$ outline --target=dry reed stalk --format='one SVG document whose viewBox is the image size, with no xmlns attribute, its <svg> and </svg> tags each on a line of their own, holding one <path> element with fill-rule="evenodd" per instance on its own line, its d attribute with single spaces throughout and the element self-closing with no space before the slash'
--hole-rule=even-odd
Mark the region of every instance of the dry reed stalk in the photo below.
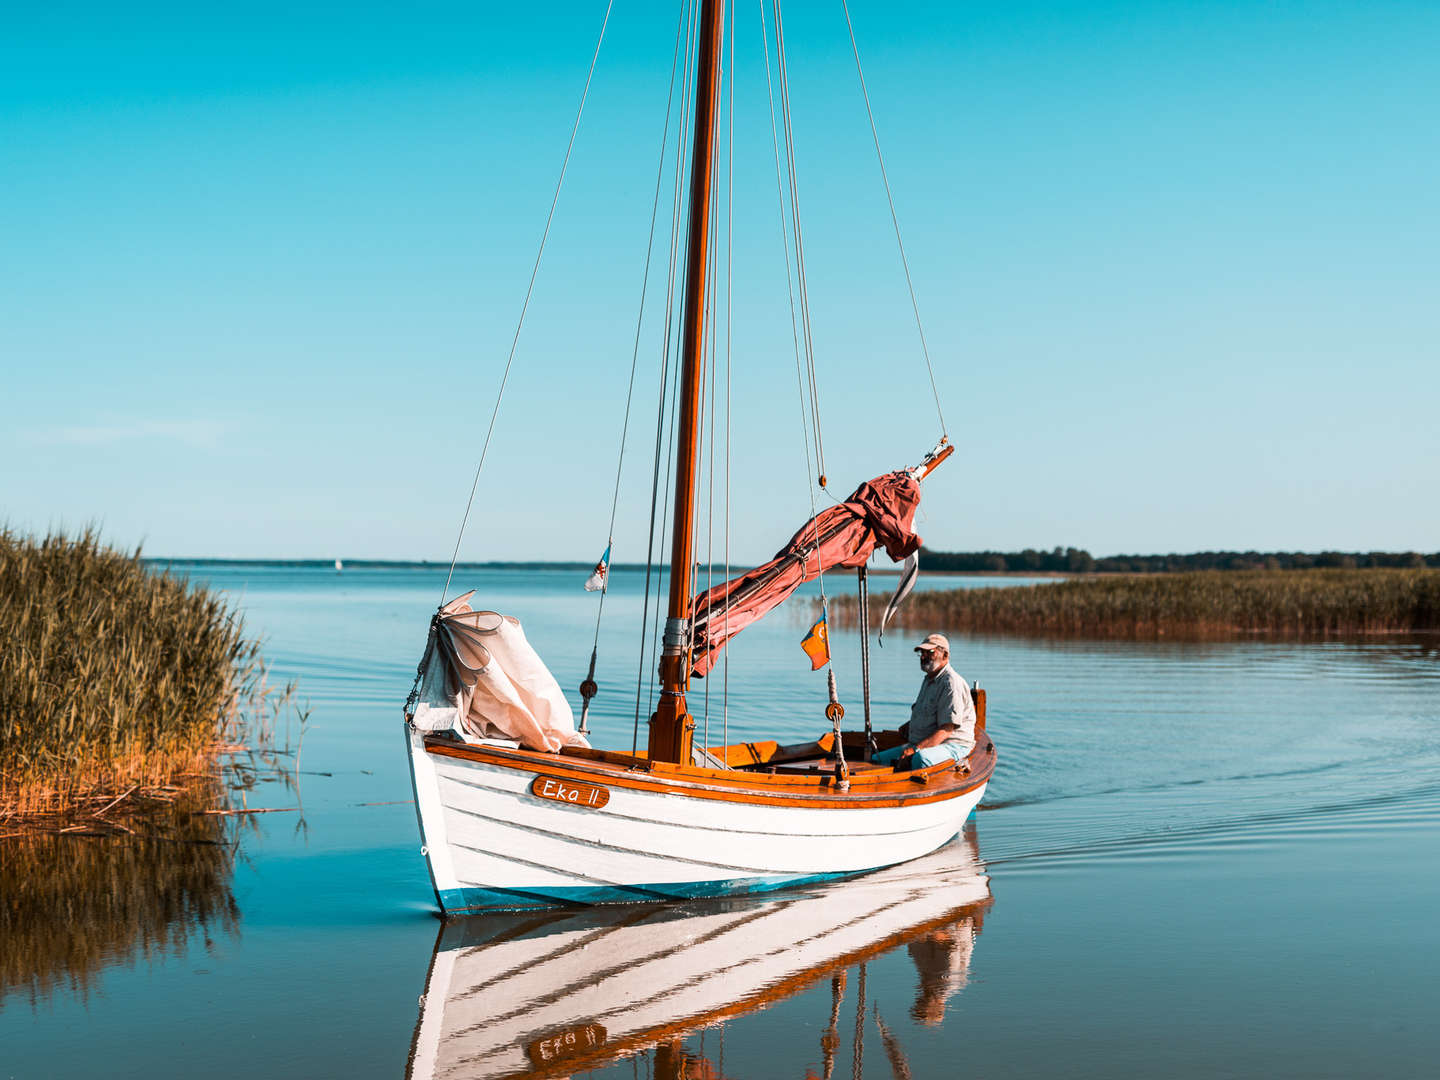
<svg viewBox="0 0 1440 1080">
<path fill-rule="evenodd" d="M 7 819 L 76 812 L 89 801 L 129 799 L 136 791 L 162 788 L 181 776 L 213 776 L 216 756 L 242 744 L 246 713 L 262 713 L 275 692 L 266 686 L 257 643 L 245 637 L 241 620 L 218 595 L 163 572 L 153 572 L 141 562 L 139 550 L 126 554 L 103 546 L 93 528 L 72 539 L 55 533 L 38 539 L 0 528 L 0 666 L 0 809 Z"/>
</svg>

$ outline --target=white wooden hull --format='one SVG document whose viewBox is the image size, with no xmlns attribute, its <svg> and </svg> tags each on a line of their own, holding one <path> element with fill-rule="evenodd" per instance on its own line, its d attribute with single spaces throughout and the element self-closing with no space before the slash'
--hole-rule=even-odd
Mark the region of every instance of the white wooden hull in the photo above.
<svg viewBox="0 0 1440 1080">
<path fill-rule="evenodd" d="M 701 902 L 626 911 L 595 911 L 526 918 L 498 916 L 449 922 L 437 943 L 418 1022 L 409 1073 L 412 1078 L 572 1075 L 799 993 L 818 979 L 945 927 L 955 950 L 948 994 L 964 985 L 976 929 L 990 900 L 988 882 L 971 843 L 958 842 L 913 863 L 863 878 L 757 901 Z"/>
<path fill-rule="evenodd" d="M 947 799 L 896 806 L 832 808 L 709 800 L 671 791 L 645 791 L 614 785 L 605 806 L 593 810 L 536 798 L 528 789 L 543 767 L 518 767 L 442 756 L 426 750 L 423 735 L 407 726 L 411 767 L 424 848 L 439 904 L 446 913 L 682 899 L 743 894 L 861 873 L 913 859 L 935 850 L 957 834 L 985 791 L 985 784 Z"/>
</svg>

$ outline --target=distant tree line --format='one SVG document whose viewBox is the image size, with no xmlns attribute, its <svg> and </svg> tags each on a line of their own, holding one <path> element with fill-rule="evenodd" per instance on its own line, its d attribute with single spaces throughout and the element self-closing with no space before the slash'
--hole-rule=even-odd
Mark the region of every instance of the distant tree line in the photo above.
<svg viewBox="0 0 1440 1080">
<path fill-rule="evenodd" d="M 921 568 L 936 571 L 1041 573 L 1056 572 L 1074 574 L 1103 572 L 1122 573 L 1157 573 L 1211 570 L 1274 570 L 1328 568 L 1440 568 L 1440 552 L 1425 555 L 1417 552 L 1301 552 L 1211 551 L 1186 554 L 1145 555 L 1119 555 L 1096 558 L 1083 549 L 1058 546 L 1048 551 L 1027 548 L 1019 552 L 941 552 L 922 547 L 920 558 Z"/>
<path fill-rule="evenodd" d="M 1314 569 L 1307 572 L 1253 571 L 1091 575 L 1077 574 L 1050 584 L 1015 585 L 1002 580 L 987 588 L 932 588 L 915 593 L 899 612 L 898 624 L 915 628 L 1105 638 L 1221 639 L 1258 634 L 1308 638 L 1342 637 L 1379 633 L 1430 633 L 1440 630 L 1440 573 L 1427 569 L 1363 568 Z M 829 599 L 829 613 L 835 626 L 854 626 L 858 621 L 858 597 L 843 593 Z M 878 623 L 889 596 L 884 593 L 871 594 L 871 617 Z"/>
</svg>

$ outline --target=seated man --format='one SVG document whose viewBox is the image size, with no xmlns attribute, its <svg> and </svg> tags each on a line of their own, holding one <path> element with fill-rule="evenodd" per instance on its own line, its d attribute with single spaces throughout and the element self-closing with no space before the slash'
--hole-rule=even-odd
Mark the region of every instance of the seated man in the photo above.
<svg viewBox="0 0 1440 1080">
<path fill-rule="evenodd" d="M 871 760 L 880 764 L 896 763 L 898 768 L 905 770 L 928 767 L 947 760 L 962 761 L 974 747 L 975 709 L 968 685 L 949 665 L 949 642 L 944 635 L 930 634 L 916 649 L 925 678 L 912 708 L 910 721 L 900 729 L 907 741 L 902 745 L 875 755 Z"/>
</svg>

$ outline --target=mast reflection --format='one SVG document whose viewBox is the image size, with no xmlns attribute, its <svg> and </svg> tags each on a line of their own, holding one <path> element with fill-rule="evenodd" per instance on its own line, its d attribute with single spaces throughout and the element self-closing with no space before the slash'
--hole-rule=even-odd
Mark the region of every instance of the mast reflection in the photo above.
<svg viewBox="0 0 1440 1080">
<path fill-rule="evenodd" d="M 682 1043 L 686 1036 L 791 998 L 829 979 L 832 1008 L 818 1016 L 822 1076 L 830 1077 L 841 1049 L 839 1022 L 848 986 L 857 997 L 855 1061 L 862 1055 L 867 964 L 904 948 L 919 976 L 910 1016 L 921 1025 L 939 1025 L 955 995 L 966 986 L 975 940 L 992 900 L 973 829 L 930 856 L 850 881 L 758 899 L 588 909 L 583 912 L 479 916 L 446 922 L 437 939 L 406 1073 L 412 1080 L 571 1076 L 639 1054 L 648 1055 L 655 1077 L 721 1077 L 724 1065 Z M 892 1063 L 904 1052 L 878 1012 L 874 1018 Z"/>
</svg>

